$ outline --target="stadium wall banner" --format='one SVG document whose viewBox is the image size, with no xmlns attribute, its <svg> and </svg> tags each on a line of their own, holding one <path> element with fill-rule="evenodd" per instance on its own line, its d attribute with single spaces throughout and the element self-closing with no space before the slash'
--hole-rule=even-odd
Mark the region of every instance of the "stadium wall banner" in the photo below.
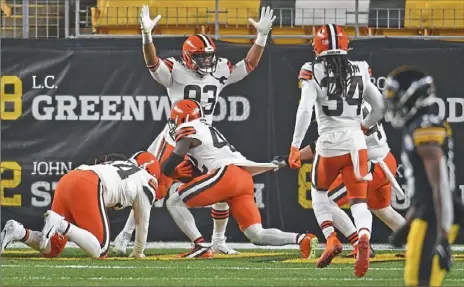
<svg viewBox="0 0 464 287">
<path fill-rule="evenodd" d="M 42 215 L 51 205 L 54 191 L 61 176 L 70 170 L 103 154 L 120 153 L 130 156 L 134 152 L 147 148 L 164 127 L 169 110 L 170 103 L 165 89 L 154 81 L 145 67 L 139 40 L 127 39 L 78 40 L 74 39 L 40 40 L 24 40 L 6 39 L 2 41 L 1 93 L 1 225 L 9 219 L 16 219 L 31 229 L 40 230 L 43 222 Z M 287 154 L 292 137 L 299 94 L 297 75 L 303 63 L 315 59 L 310 46 L 276 46 L 269 44 L 258 68 L 241 82 L 228 87 L 220 94 L 214 116 L 216 126 L 237 149 L 248 158 L 257 161 L 267 161 L 280 154 Z M 438 93 L 442 97 L 437 100 L 441 116 L 449 121 L 454 130 L 455 148 L 464 147 L 464 98 L 462 92 L 462 74 L 453 70 L 455 63 L 464 61 L 464 44 L 438 41 L 391 39 L 372 39 L 352 41 L 351 59 L 366 60 L 373 70 L 372 82 L 382 91 L 388 72 L 400 65 L 417 65 L 435 77 Z M 311 209 L 310 184 L 311 163 L 305 163 L 299 171 L 284 169 L 255 177 L 255 197 L 263 217 L 263 226 L 298 232 L 310 231 L 323 238 Z M 149 236 L 150 241 L 187 241 L 170 217 L 162 201 L 156 202 L 151 218 Z M 236 62 L 245 57 L 250 46 L 218 42 L 218 55 Z M 182 55 L 180 49 L 183 39 L 155 39 L 160 58 Z M 212 221 L 209 208 L 193 209 L 199 228 L 207 238 L 212 233 Z M 122 228 L 130 210 L 109 211 L 113 239 Z M 455 152 L 458 194 L 464 198 L 464 153 Z M 386 123 L 386 130 L 393 153 L 399 158 L 401 133 L 393 129 Z M 373 242 L 385 242 L 391 231 L 376 219 L 373 228 Z M 232 219 L 227 232 L 230 241 L 247 241 Z M 409 205 L 409 200 L 400 202 L 393 197 L 392 205 L 403 213 Z M 316 125 L 308 131 L 306 144 L 317 137 Z M 400 184 L 404 184 L 401 165 L 397 176 Z M 459 242 L 464 243 L 462 235 Z"/>
</svg>

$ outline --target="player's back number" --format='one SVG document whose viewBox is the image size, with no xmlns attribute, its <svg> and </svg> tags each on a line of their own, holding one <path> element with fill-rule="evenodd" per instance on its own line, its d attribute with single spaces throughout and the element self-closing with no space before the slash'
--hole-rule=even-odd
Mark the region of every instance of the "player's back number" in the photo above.
<svg viewBox="0 0 464 287">
<path fill-rule="evenodd" d="M 348 105 L 357 106 L 356 115 L 360 115 L 361 109 L 362 100 L 362 96 L 364 88 L 363 80 L 362 76 L 353 76 L 345 98 L 343 98 L 340 91 L 328 91 L 328 101 L 336 101 L 336 108 L 331 110 L 329 106 L 323 106 L 323 112 L 328 116 L 341 116 L 343 113 L 343 101 L 346 101 Z M 321 87 L 329 89 L 332 86 L 336 84 L 335 81 L 337 80 L 333 77 L 326 77 L 321 80 Z M 355 91 L 358 90 L 358 93 Z"/>
</svg>

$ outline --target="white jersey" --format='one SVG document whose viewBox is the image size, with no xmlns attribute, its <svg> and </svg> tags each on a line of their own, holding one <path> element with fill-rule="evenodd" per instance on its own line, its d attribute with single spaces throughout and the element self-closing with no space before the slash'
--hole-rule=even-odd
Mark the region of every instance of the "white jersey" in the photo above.
<svg viewBox="0 0 464 287">
<path fill-rule="evenodd" d="M 365 133 L 365 137 L 368 151 L 368 160 L 372 161 L 372 160 L 376 161 L 383 160 L 387 156 L 390 151 L 389 146 L 387 142 L 387 138 L 382 124 L 379 122 L 373 126 L 368 129 Z M 372 108 L 367 102 L 364 102 L 362 106 L 362 112 L 363 118 L 367 117 Z"/>
<path fill-rule="evenodd" d="M 277 168 L 277 165 L 270 163 L 258 163 L 248 160 L 230 144 L 228 142 L 224 136 L 214 127 L 208 124 L 205 119 L 200 119 L 179 125 L 176 130 L 176 137 L 177 141 L 181 140 L 184 138 L 193 138 L 199 140 L 201 144 L 189 150 L 188 155 L 199 169 L 205 173 L 229 165 L 233 164 L 244 168 L 254 175 Z"/>
<path fill-rule="evenodd" d="M 367 63 L 363 61 L 349 61 L 353 68 L 353 75 L 343 97 L 341 91 L 335 91 L 334 77 L 326 75 L 324 63 L 306 63 L 301 67 L 299 78 L 301 82 L 301 99 L 298 110 L 294 135 L 292 145 L 299 148 L 309 126 L 314 106 L 316 114 L 319 135 L 317 151 L 321 156 L 330 157 L 344 154 L 367 148 L 365 140 L 360 126 L 372 126 L 383 117 L 384 107 L 382 95 L 375 85 L 370 81 L 370 69 Z M 363 98 L 373 106 L 372 112 L 363 120 L 361 106 Z"/>
<path fill-rule="evenodd" d="M 152 204 L 156 195 L 157 180 L 145 170 L 138 167 L 132 163 L 127 161 L 114 161 L 101 164 L 93 165 L 82 165 L 76 168 L 82 170 L 90 170 L 96 173 L 99 177 L 101 181 L 103 189 L 103 196 L 105 204 L 105 207 L 119 210 L 133 205 L 133 203 L 138 194 L 146 194 Z"/>
<path fill-rule="evenodd" d="M 207 122 L 211 125 L 213 118 L 213 114 L 220 92 L 228 85 L 239 81 L 246 77 L 252 69 L 247 62 L 243 60 L 234 65 L 228 60 L 224 58 L 218 58 L 215 72 L 210 74 L 202 75 L 199 73 L 191 70 L 184 65 L 182 61 L 171 57 L 159 62 L 159 66 L 154 72 L 150 71 L 154 79 L 161 84 L 166 87 L 171 104 L 183 99 L 192 99 L 198 101 L 203 107 Z M 169 136 L 169 127 L 166 125 L 163 131 L 163 135 L 168 143 L 174 147 L 175 141 Z M 153 143 L 148 150 L 151 152 L 156 148 Z"/>
<path fill-rule="evenodd" d="M 116 161 L 95 165 L 82 165 L 76 168 L 79 170 L 90 170 L 96 173 L 100 179 L 103 192 L 103 200 L 106 208 L 122 209 L 131 205 L 133 210 L 136 224 L 136 231 L 134 247 L 134 252 L 140 255 L 144 251 L 147 239 L 150 215 L 152 206 L 156 197 L 156 189 L 158 185 L 157 179 L 151 175 L 145 170 L 138 167 L 130 161 Z"/>
</svg>

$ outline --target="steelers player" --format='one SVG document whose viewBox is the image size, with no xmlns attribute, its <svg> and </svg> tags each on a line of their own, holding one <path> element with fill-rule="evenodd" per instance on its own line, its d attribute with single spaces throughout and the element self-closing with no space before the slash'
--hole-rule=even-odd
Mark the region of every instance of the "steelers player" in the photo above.
<svg viewBox="0 0 464 287">
<path fill-rule="evenodd" d="M 387 79 L 384 93 L 387 109 L 386 117 L 390 116 L 392 126 L 403 130 L 401 159 L 405 170 L 404 174 L 407 181 L 407 191 L 411 201 L 411 206 L 407 215 L 407 224 L 391 236 L 391 242 L 395 245 L 401 245 L 401 238 L 407 234 L 407 248 L 404 278 L 406 286 L 441 286 L 446 274 L 450 269 L 451 263 L 451 252 L 450 245 L 455 239 L 459 229 L 458 225 L 453 225 L 453 218 L 460 220 L 462 216 L 453 213 L 461 209 L 457 201 L 453 204 L 453 194 L 455 187 L 455 169 L 453 161 L 453 147 L 452 132 L 449 124 L 438 116 L 434 100 L 436 96 L 434 83 L 432 77 L 412 67 L 401 67 L 391 72 Z"/>
</svg>

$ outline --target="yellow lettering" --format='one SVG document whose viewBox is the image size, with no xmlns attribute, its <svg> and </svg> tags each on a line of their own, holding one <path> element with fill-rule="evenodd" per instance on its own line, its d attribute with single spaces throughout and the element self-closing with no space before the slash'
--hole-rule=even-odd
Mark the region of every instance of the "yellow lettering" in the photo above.
<svg viewBox="0 0 464 287">
<path fill-rule="evenodd" d="M 0 206 L 22 206 L 22 198 L 21 194 L 16 194 L 11 197 L 5 197 L 5 188 L 15 188 L 19 186 L 21 182 L 21 178 L 22 170 L 21 166 L 16 162 L 1 162 L 1 181 Z M 13 175 L 12 179 L 4 179 L 3 173 L 7 170 L 13 170 Z"/>
<path fill-rule="evenodd" d="M 2 120 L 16 120 L 21 116 L 22 112 L 22 98 L 23 94 L 22 87 L 22 81 L 19 77 L 15 76 L 1 76 L 0 94 L 0 115 Z M 14 107 L 13 111 L 6 111 L 6 103 L 8 102 L 13 103 Z M 6 88 L 7 85 L 13 85 L 13 89 L 14 89 L 13 93 L 7 93 Z"/>
<path fill-rule="evenodd" d="M 299 170 L 298 179 L 298 201 L 301 206 L 306 209 L 308 209 L 312 208 L 312 201 L 310 198 L 310 193 L 308 197 L 308 195 L 311 191 L 311 174 L 312 164 L 303 164 Z"/>
</svg>

